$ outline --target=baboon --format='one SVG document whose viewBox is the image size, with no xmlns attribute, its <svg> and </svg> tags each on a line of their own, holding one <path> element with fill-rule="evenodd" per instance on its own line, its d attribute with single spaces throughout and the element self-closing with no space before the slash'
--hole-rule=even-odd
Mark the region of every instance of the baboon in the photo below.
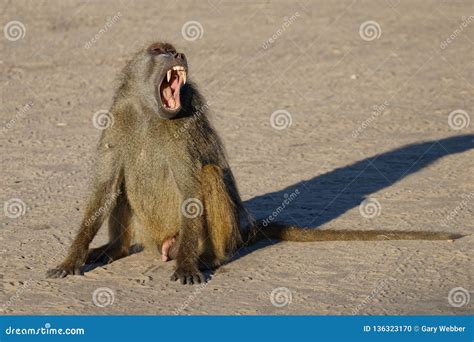
<svg viewBox="0 0 474 342">
<path fill-rule="evenodd" d="M 176 259 L 176 266 L 171 278 L 187 285 L 205 281 L 201 272 L 204 268 L 215 268 L 227 261 L 240 246 L 265 238 L 296 241 L 417 239 L 438 240 L 459 238 L 456 234 L 427 232 L 366 231 L 343 231 L 321 230 L 288 226 L 273 223 L 266 226 L 255 221 L 245 208 L 240 197 L 220 139 L 211 125 L 206 114 L 208 106 L 194 84 L 188 80 L 188 65 L 186 56 L 167 43 L 156 43 L 138 52 L 125 67 L 110 112 L 114 124 L 103 131 L 98 145 L 96 166 L 91 195 L 86 206 L 83 221 L 64 262 L 47 272 L 48 277 L 64 277 L 70 274 L 81 274 L 81 267 L 86 263 L 97 261 L 108 263 L 127 255 L 134 236 L 141 235 L 144 246 L 161 252 L 163 260 Z M 108 220 L 110 240 L 106 245 L 89 251 L 89 245 L 106 219 Z"/>
</svg>

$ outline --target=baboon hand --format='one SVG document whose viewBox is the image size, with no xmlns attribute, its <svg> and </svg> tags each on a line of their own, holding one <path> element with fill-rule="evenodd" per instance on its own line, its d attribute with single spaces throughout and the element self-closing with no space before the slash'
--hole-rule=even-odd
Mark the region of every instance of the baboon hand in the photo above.
<svg viewBox="0 0 474 342">
<path fill-rule="evenodd" d="M 190 285 L 204 283 L 205 281 L 203 274 L 201 273 L 197 267 L 193 266 L 189 266 L 185 267 L 181 266 L 177 266 L 176 270 L 174 272 L 171 277 L 171 280 L 174 281 L 180 280 L 181 284 L 188 284 Z"/>
<path fill-rule="evenodd" d="M 81 266 L 76 264 L 71 265 L 63 263 L 54 268 L 48 270 L 46 274 L 47 278 L 63 278 L 67 276 L 68 275 L 83 275 L 83 273 L 81 270 Z"/>
</svg>

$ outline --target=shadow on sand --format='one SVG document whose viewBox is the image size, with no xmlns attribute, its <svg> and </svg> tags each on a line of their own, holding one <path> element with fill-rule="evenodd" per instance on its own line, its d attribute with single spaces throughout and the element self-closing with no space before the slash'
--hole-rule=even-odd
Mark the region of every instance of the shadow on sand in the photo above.
<svg viewBox="0 0 474 342">
<path fill-rule="evenodd" d="M 257 219 L 265 219 L 282 204 L 286 197 L 296 193 L 293 200 L 277 215 L 276 222 L 290 223 L 302 227 L 317 228 L 357 206 L 370 195 L 382 189 L 390 186 L 408 176 L 428 166 L 443 157 L 454 154 L 461 153 L 474 148 L 474 135 L 460 135 L 443 139 L 407 145 L 394 150 L 382 153 L 304 181 L 299 182 L 278 191 L 255 197 L 245 202 L 245 205 Z M 256 245 L 246 248 L 239 252 L 239 257 L 273 243 L 262 241 Z"/>
</svg>

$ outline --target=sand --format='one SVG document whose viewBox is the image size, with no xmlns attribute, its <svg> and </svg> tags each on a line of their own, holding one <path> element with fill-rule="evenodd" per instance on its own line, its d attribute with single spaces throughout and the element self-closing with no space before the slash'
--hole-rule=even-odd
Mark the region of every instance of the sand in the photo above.
<svg viewBox="0 0 474 342">
<path fill-rule="evenodd" d="M 0 231 L 0 307 L 2 314 L 276 314 L 281 315 L 304 314 L 439 314 L 474 314 L 473 292 L 474 192 L 474 121 L 474 78 L 474 7 L 472 1 L 321 1 L 235 4 L 212 0 L 199 2 L 175 1 L 88 1 L 1 1 L 0 19 L 3 26 L 15 20 L 19 31 L 5 31 L 0 40 L 1 125 L 1 202 L 4 207 Z M 280 221 L 323 229 L 375 229 L 448 231 L 467 235 L 455 242 L 399 241 L 367 242 L 263 243 L 241 251 L 237 258 L 212 274 L 205 286 L 183 286 L 168 280 L 174 266 L 146 253 L 137 253 L 106 266 L 93 268 L 83 276 L 71 276 L 64 279 L 45 279 L 45 270 L 62 261 L 78 227 L 88 193 L 95 145 L 101 132 L 93 123 L 93 114 L 109 108 L 120 69 L 135 50 L 154 40 L 169 40 L 186 53 L 190 66 L 189 77 L 198 84 L 209 103 L 214 124 L 222 137 L 242 195 L 249 209 L 260 219 L 273 215 Z M 108 239 L 104 228 L 92 245 L 100 245 Z"/>
</svg>

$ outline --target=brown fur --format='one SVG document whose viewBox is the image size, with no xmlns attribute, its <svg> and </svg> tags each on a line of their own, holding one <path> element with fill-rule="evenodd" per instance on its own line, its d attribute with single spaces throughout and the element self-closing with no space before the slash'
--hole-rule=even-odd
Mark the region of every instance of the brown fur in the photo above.
<svg viewBox="0 0 474 342">
<path fill-rule="evenodd" d="M 165 241 L 175 238 L 177 242 L 170 248 L 169 256 L 176 260 L 176 268 L 171 279 L 191 284 L 203 281 L 200 267 L 215 267 L 227 261 L 242 243 L 252 243 L 259 239 L 266 238 L 297 241 L 422 239 L 430 240 L 453 239 L 460 236 L 444 233 L 376 231 L 335 231 L 306 229 L 275 224 L 265 227 L 261 224 L 256 225 L 243 206 L 221 142 L 206 116 L 207 106 L 194 85 L 189 82 L 181 87 L 181 108 L 176 112 L 170 112 L 161 104 L 159 88 L 167 70 L 177 64 L 187 67 L 185 55 L 177 53 L 170 44 L 156 43 L 147 48 L 139 51 L 123 70 L 121 82 L 110 111 L 115 124 L 103 131 L 97 150 L 97 166 L 92 187 L 92 193 L 85 210 L 84 217 L 77 235 L 64 262 L 47 273 L 49 277 L 63 277 L 69 274 L 80 274 L 83 263 L 97 261 L 110 262 L 127 255 L 133 237 L 142 236 L 142 242 L 147 249 L 160 250 Z M 109 226 L 110 242 L 102 247 L 88 251 L 90 243 L 107 217 Z M 189 198 L 202 204 L 202 212 L 194 218 L 183 215 L 182 206 Z M 242 229 L 240 218 L 245 217 L 249 227 Z"/>
</svg>

